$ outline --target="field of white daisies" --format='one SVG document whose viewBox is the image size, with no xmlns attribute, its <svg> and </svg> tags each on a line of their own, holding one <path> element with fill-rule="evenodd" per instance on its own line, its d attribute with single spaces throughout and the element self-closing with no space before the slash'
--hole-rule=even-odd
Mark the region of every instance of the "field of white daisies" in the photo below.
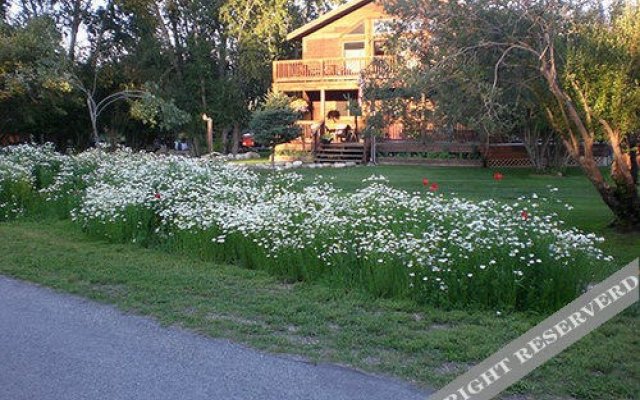
<svg viewBox="0 0 640 400">
<path fill-rule="evenodd" d="M 350 193 L 323 181 L 301 185 L 301 176 L 292 172 L 266 172 L 217 161 L 131 152 L 125 149 L 109 152 L 97 149 L 71 156 L 56 153 L 52 147 L 23 145 L 0 149 L 0 221 L 24 217 L 51 215 L 74 220 L 89 234 L 117 242 L 132 242 L 246 267 L 267 270 L 287 280 L 323 280 L 332 285 L 362 289 L 379 296 L 408 298 L 440 307 L 546 311 L 555 310 L 579 295 L 593 280 L 595 269 L 613 260 L 600 249 L 602 237 L 567 226 L 557 215 L 546 211 L 541 197 L 521 198 L 511 204 L 491 200 L 471 201 L 426 190 L 412 193 L 393 188 L 383 176 L 367 177 L 365 187 Z"/>
</svg>

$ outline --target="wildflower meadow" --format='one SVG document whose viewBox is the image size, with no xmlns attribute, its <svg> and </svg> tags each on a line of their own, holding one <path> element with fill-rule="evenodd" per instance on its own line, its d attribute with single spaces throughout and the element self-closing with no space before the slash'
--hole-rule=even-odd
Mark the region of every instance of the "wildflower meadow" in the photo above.
<svg viewBox="0 0 640 400">
<path fill-rule="evenodd" d="M 535 195 L 507 203 L 493 200 L 473 201 L 439 193 L 437 183 L 424 180 L 414 193 L 393 188 L 384 176 L 373 175 L 365 179 L 364 188 L 346 192 L 323 180 L 304 185 L 298 173 L 254 171 L 244 166 L 206 159 L 138 153 L 125 149 L 108 152 L 97 148 L 71 157 L 54 152 L 53 147 L 22 145 L 0 150 L 0 220 L 51 215 L 74 220 L 86 233 L 116 242 L 132 242 L 254 269 L 264 269 L 288 281 L 324 280 L 339 287 L 362 289 L 379 296 L 405 298 L 441 307 L 546 311 L 555 310 L 575 298 L 594 280 L 595 267 L 614 261 L 599 248 L 603 238 L 568 226 L 556 213 L 545 211 L 544 199 Z"/>
</svg>

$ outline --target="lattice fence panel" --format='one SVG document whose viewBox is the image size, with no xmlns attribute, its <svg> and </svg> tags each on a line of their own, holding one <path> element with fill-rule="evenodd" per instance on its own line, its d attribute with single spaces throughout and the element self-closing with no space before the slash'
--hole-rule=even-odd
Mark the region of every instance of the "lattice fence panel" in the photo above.
<svg viewBox="0 0 640 400">
<path fill-rule="evenodd" d="M 533 165 L 529 159 L 523 158 L 502 158 L 500 159 L 491 159 L 487 160 L 487 166 L 490 167 L 530 167 Z"/>
</svg>

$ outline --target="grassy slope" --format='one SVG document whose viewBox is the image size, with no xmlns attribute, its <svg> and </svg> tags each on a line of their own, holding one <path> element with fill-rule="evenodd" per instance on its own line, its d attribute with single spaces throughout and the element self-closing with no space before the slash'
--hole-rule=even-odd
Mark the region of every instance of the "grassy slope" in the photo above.
<svg viewBox="0 0 640 400">
<path fill-rule="evenodd" d="M 284 284 L 262 272 L 217 265 L 132 245 L 115 245 L 89 239 L 68 221 L 25 221 L 0 225 L 0 273 L 13 276 L 115 304 L 126 310 L 156 317 L 164 324 L 178 324 L 209 335 L 225 337 L 270 351 L 304 355 L 312 360 L 340 362 L 372 371 L 389 373 L 428 386 L 440 386 L 451 380 L 469 366 L 479 361 L 545 317 L 540 315 L 515 314 L 500 317 L 491 312 L 444 311 L 421 307 L 409 302 L 373 299 L 363 293 L 332 289 L 320 284 Z M 610 216 L 587 182 L 579 174 L 563 178 L 534 176 L 524 171 L 507 171 L 504 181 L 494 183 L 488 170 L 405 167 L 322 170 L 321 174 L 335 176 L 335 184 L 349 191 L 362 185 L 361 179 L 373 173 L 386 175 L 393 185 L 410 190 L 422 190 L 422 177 L 438 182 L 445 193 L 456 192 L 467 197 L 513 199 L 521 194 L 546 191 L 546 185 L 560 186 L 559 196 L 568 199 L 576 207 L 566 218 L 570 224 L 606 235 L 610 253 L 625 261 L 640 254 L 640 237 L 618 235 L 606 229 Z M 635 307 L 602 327 L 511 389 L 511 393 L 526 393 L 538 398 L 630 399 L 640 392 L 639 326 L 640 307 Z M 303 171 L 311 180 L 319 171 Z"/>
</svg>

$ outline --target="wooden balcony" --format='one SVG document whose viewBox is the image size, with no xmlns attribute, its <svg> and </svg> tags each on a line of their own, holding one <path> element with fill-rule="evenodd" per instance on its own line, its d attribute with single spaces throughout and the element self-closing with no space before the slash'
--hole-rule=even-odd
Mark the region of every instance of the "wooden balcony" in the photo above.
<svg viewBox="0 0 640 400">
<path fill-rule="evenodd" d="M 360 77 L 362 71 L 377 73 L 382 72 L 393 64 L 393 57 L 364 57 L 360 58 L 341 58 L 319 59 L 293 60 L 275 61 L 273 64 L 273 83 L 298 82 L 329 81 L 357 81 Z"/>
</svg>

